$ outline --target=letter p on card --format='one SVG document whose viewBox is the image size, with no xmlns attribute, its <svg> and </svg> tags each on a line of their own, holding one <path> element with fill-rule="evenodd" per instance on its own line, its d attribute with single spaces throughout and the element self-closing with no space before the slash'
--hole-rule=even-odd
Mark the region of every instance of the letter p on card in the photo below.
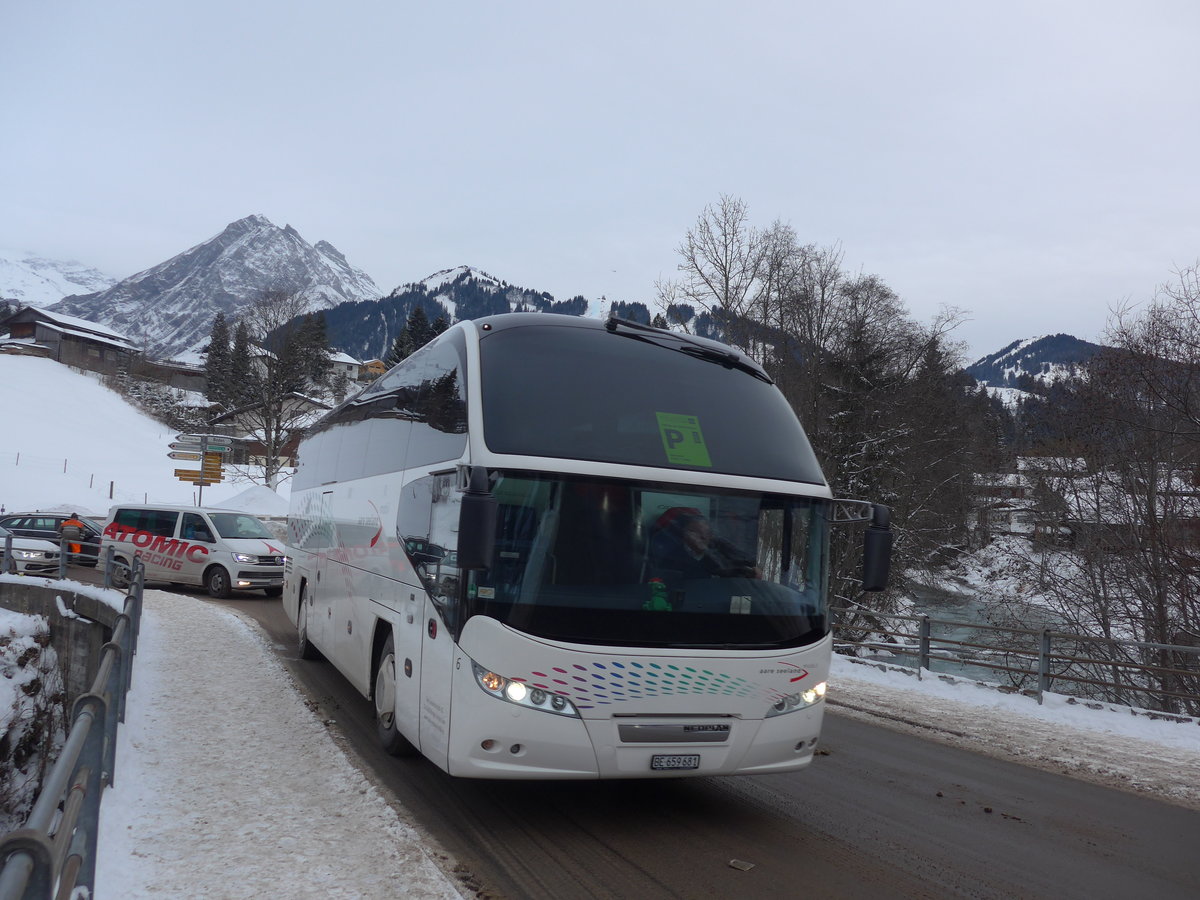
<svg viewBox="0 0 1200 900">
<path fill-rule="evenodd" d="M 677 465 L 708 468 L 712 465 L 697 417 L 680 414 L 656 412 L 661 437 L 668 462 Z"/>
</svg>

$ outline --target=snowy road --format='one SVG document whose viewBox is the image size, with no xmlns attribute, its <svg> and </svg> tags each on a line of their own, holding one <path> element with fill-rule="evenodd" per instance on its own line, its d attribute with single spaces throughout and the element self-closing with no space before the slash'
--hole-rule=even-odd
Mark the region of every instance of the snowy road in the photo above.
<svg viewBox="0 0 1200 900">
<path fill-rule="evenodd" d="M 782 886 L 801 884 L 824 896 L 1132 896 L 1146 889 L 1159 898 L 1200 896 L 1200 863 L 1194 851 L 1194 835 L 1200 832 L 1200 727 L 1177 726 L 1157 743 L 1147 744 L 1142 721 L 1122 735 L 1126 717 L 1110 713 L 1112 734 L 1081 727 L 1092 710 L 1043 708 L 1021 698 L 997 696 L 991 707 L 952 700 L 962 687 L 922 683 L 856 666 L 838 667 L 821 755 L 808 771 L 769 777 L 653 782 L 537 784 L 452 780 L 424 760 L 394 760 L 377 749 L 370 706 L 327 664 L 295 660 L 294 630 L 277 605 L 249 599 L 230 603 L 264 623 L 278 657 L 315 702 L 317 711 L 371 776 L 469 872 L 463 887 L 489 897 L 662 897 L 795 896 Z M 734 859 L 752 864 L 749 870 L 729 866 Z M 1140 794 L 1096 782 L 1138 788 Z"/>
</svg>

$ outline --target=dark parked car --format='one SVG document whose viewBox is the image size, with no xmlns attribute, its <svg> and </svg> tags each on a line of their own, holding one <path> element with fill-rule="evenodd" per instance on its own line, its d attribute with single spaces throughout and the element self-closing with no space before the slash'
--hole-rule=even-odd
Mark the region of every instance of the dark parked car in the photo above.
<svg viewBox="0 0 1200 900">
<path fill-rule="evenodd" d="M 69 513 L 39 512 L 10 513 L 0 518 L 0 526 L 19 536 L 38 538 L 59 544 L 62 524 L 69 517 Z M 82 552 L 69 561 L 86 566 L 95 566 L 98 560 L 102 526 L 89 518 L 79 516 L 84 525 L 84 533 L 81 540 Z"/>
</svg>

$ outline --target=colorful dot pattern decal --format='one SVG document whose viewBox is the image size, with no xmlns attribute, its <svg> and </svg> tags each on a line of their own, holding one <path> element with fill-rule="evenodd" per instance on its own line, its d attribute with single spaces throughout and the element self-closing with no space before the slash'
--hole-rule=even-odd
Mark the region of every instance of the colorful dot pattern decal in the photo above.
<svg viewBox="0 0 1200 900">
<path fill-rule="evenodd" d="M 622 702 L 672 696 L 718 695 L 734 698 L 759 697 L 774 704 L 784 693 L 745 678 L 686 663 L 619 661 L 611 661 L 550 667 L 542 671 L 532 671 L 527 678 L 515 678 L 531 686 L 566 696 L 581 710 Z"/>
</svg>

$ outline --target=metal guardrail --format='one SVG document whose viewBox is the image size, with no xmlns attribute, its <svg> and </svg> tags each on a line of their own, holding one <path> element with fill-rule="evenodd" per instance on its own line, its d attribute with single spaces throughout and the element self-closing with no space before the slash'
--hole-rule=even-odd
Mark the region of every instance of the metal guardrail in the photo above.
<svg viewBox="0 0 1200 900">
<path fill-rule="evenodd" d="M 48 774 L 24 828 L 15 830 L 0 841 L 0 900 L 62 900 L 81 895 L 76 888 L 85 888 L 83 896 L 93 896 L 102 790 L 113 783 L 118 723 L 123 722 L 140 628 L 145 568 L 140 560 L 135 560 L 123 610 L 115 620 L 111 640 L 103 646 L 99 666 L 90 691 L 75 700 L 69 733 L 58 758 Z M 113 561 L 110 554 L 105 571 L 105 586 L 111 585 Z"/>
<path fill-rule="evenodd" d="M 907 615 L 880 613 L 863 609 L 834 608 L 834 649 L 856 648 L 911 657 L 919 670 L 933 671 L 934 662 L 983 669 L 1007 680 L 1009 688 L 1036 697 L 1040 704 L 1046 691 L 1177 715 L 1200 716 L 1200 647 L 1114 639 L 1043 629 L 1028 629 Z M 961 640 L 933 633 L 937 625 L 970 631 L 972 639 Z"/>
</svg>

